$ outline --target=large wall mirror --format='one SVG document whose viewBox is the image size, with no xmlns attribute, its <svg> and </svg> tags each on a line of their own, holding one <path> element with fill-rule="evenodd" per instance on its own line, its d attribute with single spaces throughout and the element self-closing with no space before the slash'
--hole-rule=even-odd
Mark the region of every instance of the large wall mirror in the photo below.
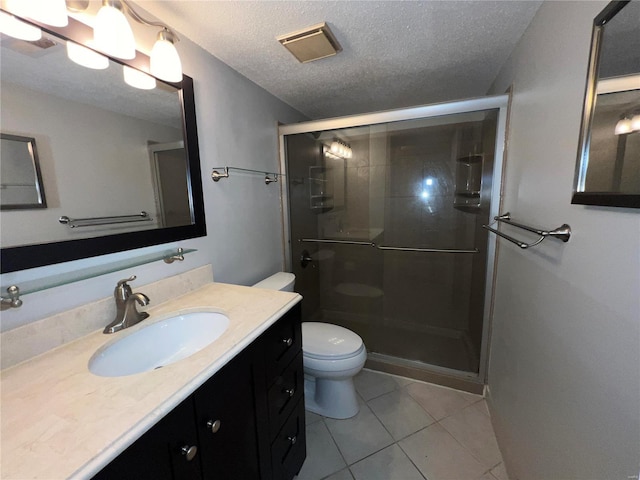
<svg viewBox="0 0 640 480">
<path fill-rule="evenodd" d="M 589 68 L 572 203 L 577 204 L 629 207 L 640 208 L 640 0 L 611 2 L 594 20 Z"/>
<path fill-rule="evenodd" d="M 2 110 L 0 120 L 2 139 L 30 139 L 38 148 L 39 190 L 46 193 L 46 204 L 42 200 L 36 207 L 5 210 L 5 196 L 3 192 L 1 222 L 1 267 L 3 273 L 201 236 L 206 234 L 192 79 L 185 76 L 181 84 L 171 84 L 147 76 L 147 89 L 134 88 L 123 80 L 123 64 L 110 59 L 102 69 L 84 68 L 67 58 L 66 41 L 84 28 L 77 21 L 61 31 L 48 30 L 38 42 L 29 42 L 3 36 L 0 45 Z M 139 66 L 147 58 L 139 53 L 131 65 Z M 26 172 L 29 158 L 26 154 L 22 159 Z M 5 173 L 5 147 L 3 142 L 3 178 Z"/>
</svg>

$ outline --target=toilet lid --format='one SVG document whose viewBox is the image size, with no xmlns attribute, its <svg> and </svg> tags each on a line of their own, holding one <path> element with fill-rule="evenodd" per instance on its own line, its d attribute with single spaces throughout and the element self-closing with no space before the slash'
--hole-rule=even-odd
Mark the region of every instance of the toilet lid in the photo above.
<svg viewBox="0 0 640 480">
<path fill-rule="evenodd" d="M 363 347 L 363 343 L 361 337 L 349 330 L 340 326 L 326 323 L 312 322 L 302 322 L 303 354 L 308 357 L 338 359 L 350 357 L 358 353 Z"/>
</svg>

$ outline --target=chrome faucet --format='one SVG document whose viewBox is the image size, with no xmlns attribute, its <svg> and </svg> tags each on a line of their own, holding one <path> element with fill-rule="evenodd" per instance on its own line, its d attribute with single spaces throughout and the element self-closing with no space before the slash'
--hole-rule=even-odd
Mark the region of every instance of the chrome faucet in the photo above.
<svg viewBox="0 0 640 480">
<path fill-rule="evenodd" d="M 132 326 L 147 318 L 149 314 L 145 312 L 138 312 L 136 306 L 136 302 L 143 306 L 147 306 L 150 302 L 149 298 L 143 293 L 133 293 L 131 288 L 127 282 L 133 282 L 137 277 L 134 275 L 127 279 L 120 280 L 117 285 L 114 291 L 114 295 L 116 303 L 117 311 L 115 319 L 110 324 L 105 327 L 103 333 L 108 334 L 113 333 Z"/>
</svg>

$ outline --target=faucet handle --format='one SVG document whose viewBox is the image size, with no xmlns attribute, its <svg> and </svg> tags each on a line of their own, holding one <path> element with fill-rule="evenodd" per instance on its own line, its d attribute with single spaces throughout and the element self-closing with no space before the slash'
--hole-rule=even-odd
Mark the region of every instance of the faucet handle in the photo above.
<svg viewBox="0 0 640 480">
<path fill-rule="evenodd" d="M 123 279 L 119 281 L 118 280 L 117 286 L 119 287 L 127 284 L 127 282 L 131 282 L 135 280 L 138 277 L 135 275 L 133 275 L 127 279 Z"/>
<path fill-rule="evenodd" d="M 129 286 L 127 282 L 133 282 L 137 277 L 133 275 L 127 279 L 123 279 L 118 282 L 116 287 L 114 291 L 114 295 L 117 301 L 123 302 L 132 294 L 132 290 L 130 286 Z"/>
</svg>

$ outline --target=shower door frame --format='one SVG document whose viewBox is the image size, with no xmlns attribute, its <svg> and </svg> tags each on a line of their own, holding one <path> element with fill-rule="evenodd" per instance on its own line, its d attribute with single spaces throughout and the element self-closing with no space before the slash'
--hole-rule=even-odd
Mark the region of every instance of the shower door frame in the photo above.
<svg viewBox="0 0 640 480">
<path fill-rule="evenodd" d="M 469 113 L 499 109 L 497 123 L 494 164 L 489 209 L 489 218 L 499 215 L 502 199 L 503 164 L 505 159 L 508 110 L 510 95 L 504 94 L 414 107 L 303 122 L 294 124 L 280 125 L 278 129 L 279 137 L 280 171 L 286 175 L 287 166 L 285 136 L 290 135 L 365 126 L 409 120 L 423 119 L 448 115 Z M 464 372 L 429 364 L 422 364 L 421 368 L 426 368 L 436 375 L 440 374 L 481 385 L 486 383 L 488 365 L 490 328 L 492 308 L 495 262 L 497 243 L 497 236 L 492 236 L 487 243 L 486 277 L 484 297 L 483 322 L 479 369 L 478 375 L 472 372 Z M 280 182 L 282 205 L 281 204 L 283 235 L 284 265 L 285 271 L 291 271 L 291 249 L 288 182 Z M 415 362 L 409 360 L 401 362 L 410 368 Z M 376 359 L 382 360 L 383 354 Z"/>
</svg>

